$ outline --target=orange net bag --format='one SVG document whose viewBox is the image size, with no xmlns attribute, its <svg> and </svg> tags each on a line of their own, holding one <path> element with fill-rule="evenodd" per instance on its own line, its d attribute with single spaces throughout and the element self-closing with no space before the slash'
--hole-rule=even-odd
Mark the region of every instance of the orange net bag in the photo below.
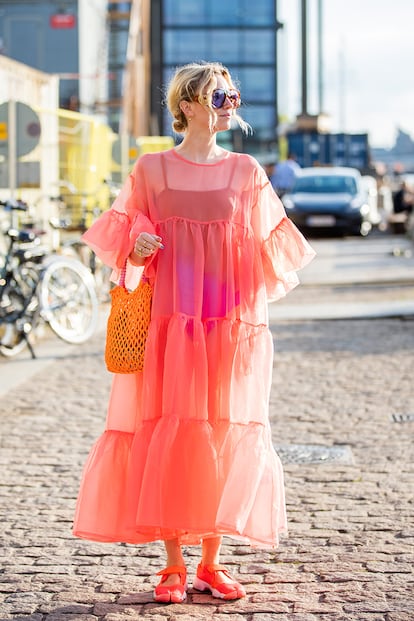
<svg viewBox="0 0 414 621">
<path fill-rule="evenodd" d="M 133 373 L 143 370 L 145 347 L 151 315 L 152 288 L 148 281 L 142 279 L 136 289 L 130 293 L 126 288 L 124 280 L 125 276 L 124 270 L 119 285 L 111 289 L 111 309 L 108 319 L 105 352 L 105 361 L 108 370 L 115 373 Z"/>
</svg>

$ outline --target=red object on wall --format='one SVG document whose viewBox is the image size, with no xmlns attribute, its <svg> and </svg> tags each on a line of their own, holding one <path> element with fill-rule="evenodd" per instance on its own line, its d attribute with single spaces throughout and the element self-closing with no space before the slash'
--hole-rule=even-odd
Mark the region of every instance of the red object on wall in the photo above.
<svg viewBox="0 0 414 621">
<path fill-rule="evenodd" d="M 50 17 L 50 24 L 51 28 L 58 29 L 63 29 L 74 28 L 76 23 L 76 19 L 74 15 L 70 14 L 66 14 L 62 13 L 63 14 L 55 14 Z"/>
</svg>

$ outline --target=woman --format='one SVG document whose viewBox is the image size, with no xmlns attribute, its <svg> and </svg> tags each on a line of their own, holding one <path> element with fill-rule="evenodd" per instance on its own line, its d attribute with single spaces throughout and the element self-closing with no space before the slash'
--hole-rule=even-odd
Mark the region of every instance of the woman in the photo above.
<svg viewBox="0 0 414 621">
<path fill-rule="evenodd" d="M 273 345 L 267 319 L 267 301 L 281 297 L 298 283 L 295 271 L 313 258 L 313 250 L 287 217 L 263 170 L 251 156 L 229 152 L 216 144 L 216 133 L 230 129 L 233 119 L 248 127 L 236 113 L 241 100 L 227 69 L 219 63 L 191 64 L 178 69 L 169 86 L 168 101 L 175 131 L 185 133 L 180 145 L 168 151 L 140 157 L 115 203 L 85 234 L 84 239 L 118 276 L 127 259 L 127 282 L 134 288 L 142 266 L 153 287 L 153 304 L 143 373 L 114 376 L 105 432 L 92 449 L 85 468 L 76 511 L 74 534 L 91 540 L 139 543 L 164 540 L 168 564 L 154 593 L 155 601 L 180 602 L 186 598 L 187 576 L 181 545 L 202 544 L 201 560 L 192 586 L 225 600 L 245 597 L 245 590 L 218 561 L 223 534 L 258 546 L 275 546 L 286 525 L 282 467 L 272 445 L 268 413 L 268 403 L 272 372 Z"/>
</svg>

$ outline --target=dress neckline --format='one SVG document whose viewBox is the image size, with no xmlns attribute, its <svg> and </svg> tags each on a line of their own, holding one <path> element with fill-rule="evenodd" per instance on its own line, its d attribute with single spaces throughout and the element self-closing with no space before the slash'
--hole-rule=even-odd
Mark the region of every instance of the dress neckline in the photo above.
<svg viewBox="0 0 414 621">
<path fill-rule="evenodd" d="M 231 153 L 230 151 L 225 151 L 224 155 L 220 160 L 210 163 L 199 163 L 188 159 L 184 157 L 178 152 L 177 152 L 175 148 L 171 149 L 171 150 L 174 156 L 188 164 L 196 166 L 208 167 L 212 167 L 220 165 L 227 160 Z"/>
</svg>

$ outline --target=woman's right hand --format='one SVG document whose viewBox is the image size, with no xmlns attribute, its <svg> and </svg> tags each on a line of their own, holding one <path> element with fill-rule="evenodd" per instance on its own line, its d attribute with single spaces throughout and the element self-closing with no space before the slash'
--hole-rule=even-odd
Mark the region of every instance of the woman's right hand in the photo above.
<svg viewBox="0 0 414 621">
<path fill-rule="evenodd" d="M 149 257 L 160 248 L 164 248 L 161 237 L 157 235 L 153 235 L 150 233 L 140 233 L 135 241 L 134 250 L 139 257 Z"/>
<path fill-rule="evenodd" d="M 156 235 L 146 232 L 142 232 L 137 236 L 134 246 L 134 253 L 142 259 L 144 259 L 154 254 L 157 250 L 165 248 L 162 243 L 162 238 Z"/>
</svg>

